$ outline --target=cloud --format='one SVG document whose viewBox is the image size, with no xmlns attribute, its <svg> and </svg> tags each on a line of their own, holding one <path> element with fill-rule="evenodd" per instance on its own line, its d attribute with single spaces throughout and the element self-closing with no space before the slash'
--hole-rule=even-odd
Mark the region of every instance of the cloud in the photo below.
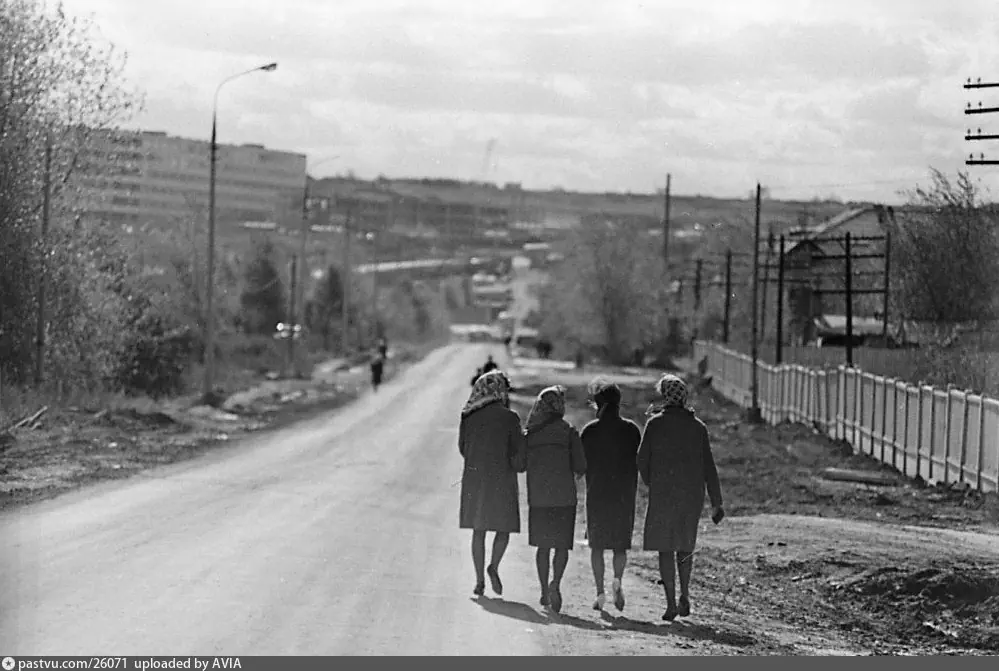
<svg viewBox="0 0 999 671">
<path fill-rule="evenodd" d="M 486 141 L 497 139 L 497 179 L 539 186 L 598 189 L 652 189 L 671 170 L 694 192 L 743 195 L 757 178 L 778 180 L 802 198 L 814 195 L 812 185 L 869 183 L 843 191 L 891 197 L 896 187 L 872 185 L 924 173 L 930 164 L 951 172 L 963 168 L 964 77 L 999 72 L 999 7 L 989 0 L 942 4 L 934 0 L 757 1 L 515 0 L 501 3 L 431 0 L 419 3 L 389 0 L 281 0 L 136 2 L 132 0 L 65 0 L 71 13 L 93 12 L 104 36 L 130 51 L 129 76 L 148 91 L 147 111 L 136 123 L 180 134 L 206 135 L 215 86 L 227 75 L 274 59 L 279 71 L 228 83 L 220 99 L 220 126 L 231 141 L 262 143 L 319 156 L 341 153 L 335 166 L 368 173 L 478 177 Z"/>
</svg>

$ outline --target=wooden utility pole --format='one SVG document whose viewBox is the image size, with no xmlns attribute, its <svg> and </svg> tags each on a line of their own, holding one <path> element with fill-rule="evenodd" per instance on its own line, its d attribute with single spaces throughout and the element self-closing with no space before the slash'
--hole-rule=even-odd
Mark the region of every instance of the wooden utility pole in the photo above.
<svg viewBox="0 0 999 671">
<path fill-rule="evenodd" d="M 779 248 L 777 288 L 777 294 L 776 299 L 777 303 L 776 340 L 775 362 L 778 366 L 782 363 L 783 349 L 783 330 L 784 316 L 783 312 L 784 298 L 785 264 L 785 236 L 781 235 L 779 239 Z"/>
<path fill-rule="evenodd" d="M 352 276 L 350 263 L 351 229 L 352 208 L 348 206 L 343 228 L 343 297 L 341 302 L 342 310 L 341 318 L 342 324 L 342 330 L 341 341 L 343 353 L 347 355 L 349 343 L 349 311 Z"/>
<path fill-rule="evenodd" d="M 754 251 L 753 258 L 752 309 L 751 354 L 752 363 L 751 368 L 751 406 L 747 414 L 747 418 L 750 422 L 757 423 L 762 420 L 759 404 L 759 377 L 758 370 L 759 326 L 759 258 L 761 211 L 761 186 L 758 182 L 756 187 L 754 229 Z"/>
<path fill-rule="evenodd" d="M 723 343 L 728 344 L 730 336 L 730 321 L 732 288 L 732 253 L 730 248 L 726 253 L 725 291 L 724 306 L 723 335 Z"/>
<path fill-rule="evenodd" d="M 853 367 L 853 291 L 852 282 L 853 274 L 852 265 L 851 236 L 849 231 L 847 231 L 844 238 L 845 260 L 845 302 L 846 324 L 846 363 L 848 367 Z"/>
<path fill-rule="evenodd" d="M 669 261 L 670 226 L 671 206 L 671 174 L 667 174 L 664 198 L 663 233 L 663 252 L 664 268 L 668 279 Z"/>
<path fill-rule="evenodd" d="M 42 218 L 41 225 L 41 241 L 42 253 L 38 283 L 38 312 L 36 330 L 36 345 L 35 378 L 36 385 L 41 385 L 44 378 L 46 312 L 47 265 L 45 261 L 48 250 L 47 236 L 50 222 L 51 208 L 51 182 L 52 142 L 51 135 L 47 134 L 46 139 L 44 159 Z"/>
<path fill-rule="evenodd" d="M 887 343 L 889 327 L 889 311 L 890 271 L 891 237 L 890 230 L 885 233 L 884 248 L 884 277 L 883 316 L 883 321 L 882 336 L 884 341 L 882 347 L 888 347 Z"/>
<path fill-rule="evenodd" d="M 695 263 L 694 294 L 694 310 L 700 310 L 701 306 L 701 300 L 703 263 L 703 259 L 697 259 Z"/>
<path fill-rule="evenodd" d="M 297 283 L 297 257 L 292 255 L 290 263 L 290 290 L 288 316 L 288 330 L 289 334 L 288 339 L 288 375 L 294 375 L 296 371 L 295 358 L 296 309 Z"/>
</svg>

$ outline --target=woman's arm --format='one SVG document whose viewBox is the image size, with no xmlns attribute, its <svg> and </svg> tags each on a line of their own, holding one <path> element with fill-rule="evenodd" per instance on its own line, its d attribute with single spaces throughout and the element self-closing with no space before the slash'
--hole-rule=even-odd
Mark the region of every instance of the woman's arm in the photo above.
<svg viewBox="0 0 999 671">
<path fill-rule="evenodd" d="M 702 449 L 703 459 L 703 468 L 705 476 L 705 482 L 710 502 L 713 508 L 717 509 L 721 508 L 723 504 L 720 483 L 710 444 L 710 439 L 707 431 L 705 427 L 703 435 Z"/>
<path fill-rule="evenodd" d="M 570 426 L 570 454 L 571 468 L 574 474 L 583 476 L 586 472 L 587 464 L 582 441 L 579 433 L 575 428 Z"/>
<path fill-rule="evenodd" d="M 459 452 L 462 457 L 465 457 L 466 452 L 465 449 L 466 445 L 465 444 L 465 419 L 466 418 L 462 417 L 459 425 L 458 446 Z"/>
<path fill-rule="evenodd" d="M 650 454 L 652 438 L 652 424 L 655 419 L 649 419 L 646 423 L 641 439 L 636 459 L 639 473 L 642 480 L 646 486 L 650 486 L 651 464 Z"/>
<path fill-rule="evenodd" d="M 527 449 L 526 436 L 521 428 L 519 419 L 514 415 L 510 423 L 508 443 L 508 457 L 510 465 L 514 472 L 521 473 L 527 471 Z"/>
</svg>

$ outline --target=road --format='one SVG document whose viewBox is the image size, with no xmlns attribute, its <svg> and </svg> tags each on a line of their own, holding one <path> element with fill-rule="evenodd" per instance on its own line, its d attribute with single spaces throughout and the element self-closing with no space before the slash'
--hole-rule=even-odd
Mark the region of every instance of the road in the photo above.
<svg viewBox="0 0 999 671">
<path fill-rule="evenodd" d="M 468 533 L 457 528 L 460 462 L 456 447 L 457 419 L 468 392 L 468 376 L 484 358 L 485 348 L 453 346 L 437 351 L 381 389 L 332 415 L 220 449 L 198 459 L 114 483 L 98 485 L 0 516 L 0 654 L 21 655 L 361 655 L 546 654 L 548 650 L 537 611 L 532 555 L 526 546 L 526 514 L 522 520 L 524 534 L 514 537 L 501 573 L 507 586 L 506 600 L 474 600 Z"/>
</svg>

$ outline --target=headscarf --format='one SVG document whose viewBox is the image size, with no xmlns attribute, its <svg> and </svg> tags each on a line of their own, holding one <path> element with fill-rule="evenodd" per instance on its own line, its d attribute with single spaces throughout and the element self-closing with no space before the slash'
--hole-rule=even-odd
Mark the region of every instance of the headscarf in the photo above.
<svg viewBox="0 0 999 671">
<path fill-rule="evenodd" d="M 619 386 L 601 378 L 596 378 L 588 385 L 588 389 L 591 400 L 591 406 L 596 410 L 597 418 L 601 418 L 608 412 L 615 414 L 619 412 L 622 394 Z"/>
<path fill-rule="evenodd" d="M 655 389 L 661 395 L 662 399 L 649 405 L 647 415 L 653 415 L 674 407 L 688 409 L 688 389 L 685 381 L 676 375 L 667 373 L 663 375 L 655 385 Z"/>
<path fill-rule="evenodd" d="M 541 391 L 534 403 L 527 420 L 527 432 L 532 433 L 553 420 L 563 418 L 565 411 L 565 388 L 561 386 L 552 386 Z"/>
<path fill-rule="evenodd" d="M 470 396 L 461 413 L 464 418 L 477 410 L 496 402 L 508 403 L 510 386 L 508 378 L 500 370 L 494 370 L 479 376 L 475 381 Z"/>
</svg>

